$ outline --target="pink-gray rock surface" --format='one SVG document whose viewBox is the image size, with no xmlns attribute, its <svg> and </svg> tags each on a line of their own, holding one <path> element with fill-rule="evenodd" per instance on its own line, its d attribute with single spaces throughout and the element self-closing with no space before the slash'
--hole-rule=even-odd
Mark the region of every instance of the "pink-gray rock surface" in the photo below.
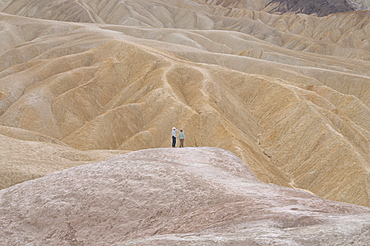
<svg viewBox="0 0 370 246">
<path fill-rule="evenodd" d="M 370 208 L 327 200 L 303 191 L 260 182 L 250 171 L 247 165 L 232 153 L 218 148 L 204 147 L 179 149 L 165 148 L 142 150 L 121 155 L 104 161 L 71 168 L 13 186 L 0 191 L 0 245 L 285 245 L 368 245 L 370 233 Z"/>
</svg>

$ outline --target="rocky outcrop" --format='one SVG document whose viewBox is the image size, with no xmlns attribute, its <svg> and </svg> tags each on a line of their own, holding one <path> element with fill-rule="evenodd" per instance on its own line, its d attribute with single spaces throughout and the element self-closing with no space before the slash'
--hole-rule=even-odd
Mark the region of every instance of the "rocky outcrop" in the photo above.
<svg viewBox="0 0 370 246">
<path fill-rule="evenodd" d="M 302 191 L 259 182 L 242 161 L 230 152 L 215 148 L 194 148 L 172 149 L 159 149 L 143 150 L 122 155 L 105 161 L 72 168 L 48 175 L 42 178 L 20 184 L 0 191 L 0 245 L 21 245 L 29 243 L 37 245 L 201 245 L 207 244 L 228 245 L 232 244 L 245 245 L 367 245 L 369 235 L 370 209 L 358 206 L 326 200 Z"/>
<path fill-rule="evenodd" d="M 370 1 L 368 0 L 347 0 L 348 4 L 349 4 L 356 10 L 369 10 L 370 8 Z"/>
</svg>

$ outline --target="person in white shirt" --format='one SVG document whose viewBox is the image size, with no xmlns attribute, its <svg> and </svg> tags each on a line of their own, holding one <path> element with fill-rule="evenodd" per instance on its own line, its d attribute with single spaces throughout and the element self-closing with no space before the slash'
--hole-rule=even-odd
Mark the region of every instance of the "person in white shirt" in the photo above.
<svg viewBox="0 0 370 246">
<path fill-rule="evenodd" d="M 177 127 L 173 127 L 172 130 L 172 146 L 173 148 L 176 147 L 176 132 L 180 130 L 175 128 Z"/>
</svg>

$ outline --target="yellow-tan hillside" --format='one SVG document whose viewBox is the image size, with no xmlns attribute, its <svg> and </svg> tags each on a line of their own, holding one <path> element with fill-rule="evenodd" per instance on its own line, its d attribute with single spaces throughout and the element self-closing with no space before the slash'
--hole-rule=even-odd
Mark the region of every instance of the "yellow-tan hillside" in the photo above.
<svg viewBox="0 0 370 246">
<path fill-rule="evenodd" d="M 172 126 L 185 129 L 187 147 L 211 146 L 229 150 L 241 158 L 261 181 L 303 189 L 325 198 L 362 205 L 370 206 L 370 70 L 370 12 L 364 11 L 338 13 L 322 17 L 299 14 L 269 14 L 268 1 L 154 1 L 87 0 L 71 1 L 1 1 L 0 26 L 0 118 L 2 141 L 4 159 L 0 161 L 0 175 L 10 180 L 2 188 L 30 179 L 32 175 L 9 175 L 7 164 L 16 159 L 16 155 L 28 156 L 27 151 L 38 153 L 37 149 L 45 145 L 45 152 L 51 156 L 66 151 L 78 156 L 73 163 L 59 159 L 53 165 L 67 167 L 101 159 L 122 152 L 151 148 L 170 147 Z M 32 163 L 22 162 L 22 172 L 38 173 L 38 160 L 35 156 Z M 50 167 L 49 171 L 42 171 L 37 177 L 61 168 Z"/>
</svg>

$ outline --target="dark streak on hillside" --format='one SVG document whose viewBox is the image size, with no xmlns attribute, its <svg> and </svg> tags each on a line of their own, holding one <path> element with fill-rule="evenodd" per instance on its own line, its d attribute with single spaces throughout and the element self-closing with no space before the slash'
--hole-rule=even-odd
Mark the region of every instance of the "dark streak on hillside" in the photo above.
<svg viewBox="0 0 370 246">
<path fill-rule="evenodd" d="M 330 14 L 339 12 L 354 11 L 354 9 L 348 4 L 346 0 L 272 0 L 268 5 L 275 4 L 279 4 L 270 12 L 278 12 L 283 13 L 288 12 L 308 14 L 315 14 L 320 17 L 329 15 Z"/>
</svg>

